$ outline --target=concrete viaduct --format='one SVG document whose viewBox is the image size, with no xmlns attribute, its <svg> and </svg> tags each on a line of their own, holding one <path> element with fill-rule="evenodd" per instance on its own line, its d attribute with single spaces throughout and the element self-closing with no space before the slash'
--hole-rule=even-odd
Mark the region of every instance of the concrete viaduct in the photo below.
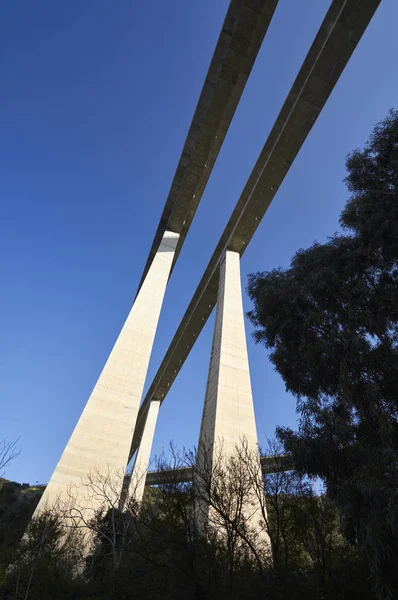
<svg viewBox="0 0 398 600">
<path fill-rule="evenodd" d="M 245 336 L 240 274 L 240 259 L 367 27 L 381 0 L 333 0 L 261 152 L 145 398 L 142 402 L 143 388 L 162 304 L 168 281 L 179 254 L 276 7 L 278 0 L 231 0 L 149 254 L 132 308 L 41 499 L 35 515 L 72 497 L 80 513 L 89 518 L 100 508 L 102 499 L 92 494 L 85 484 L 87 478 L 96 476 L 109 484 L 109 496 L 120 494 L 123 480 L 134 493 L 136 500 L 141 502 L 145 484 L 154 485 L 162 482 L 163 473 L 147 474 L 153 438 L 159 409 L 215 305 L 217 309 L 210 366 L 196 461 L 199 465 L 206 452 L 212 461 L 221 439 L 226 457 L 230 456 L 239 440 L 244 439 L 258 462 L 258 470 L 269 472 L 273 465 L 260 463 Z M 251 499 L 250 518 L 253 528 L 258 527 L 258 513 Z M 135 453 L 135 461 L 130 480 L 124 480 L 127 465 Z M 205 528 L 209 513 L 209 506 L 202 506 L 200 522 Z M 192 479 L 192 469 L 183 469 L 179 476 L 186 480 Z"/>
<path fill-rule="evenodd" d="M 307 136 L 311 130 L 376 9 L 380 1 L 339 1 L 333 1 L 329 9 L 270 133 L 267 140 L 210 260 L 144 400 L 139 411 L 130 454 L 130 459 L 136 450 L 140 441 L 148 407 L 152 400 L 163 402 L 171 386 L 216 304 L 220 260 L 227 249 L 238 253 L 242 256 Z"/>
</svg>

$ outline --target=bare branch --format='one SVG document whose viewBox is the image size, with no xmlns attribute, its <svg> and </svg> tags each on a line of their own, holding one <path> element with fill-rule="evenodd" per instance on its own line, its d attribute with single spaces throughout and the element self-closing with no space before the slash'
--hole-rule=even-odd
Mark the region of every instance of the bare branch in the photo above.
<svg viewBox="0 0 398 600">
<path fill-rule="evenodd" d="M 9 442 L 5 437 L 0 442 L 0 477 L 4 477 L 5 470 L 13 460 L 19 456 L 20 450 L 16 447 L 19 441 L 19 437 L 16 441 Z"/>
</svg>

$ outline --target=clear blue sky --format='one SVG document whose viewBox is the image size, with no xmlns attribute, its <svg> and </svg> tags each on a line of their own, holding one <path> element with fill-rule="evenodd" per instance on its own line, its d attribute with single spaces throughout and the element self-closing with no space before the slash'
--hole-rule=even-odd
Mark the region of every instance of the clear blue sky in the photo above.
<svg viewBox="0 0 398 600">
<path fill-rule="evenodd" d="M 132 303 L 228 4 L 227 0 L 155 0 L 151 2 L 98 0 L 57 2 L 53 0 L 18 0 L 3 2 L 0 29 L 0 145 L 1 251 L 0 437 L 20 438 L 21 455 L 7 471 L 7 476 L 19 481 L 47 481 L 83 408 Z M 287 265 L 295 251 L 333 233 L 348 193 L 343 185 L 345 153 L 364 143 L 374 123 L 385 116 L 390 107 L 397 106 L 398 6 L 397 0 L 384 0 L 241 261 L 244 286 L 249 272 Z M 276 117 L 329 4 L 329 0 L 281 0 L 278 7 L 167 290 L 146 385 L 151 381 Z M 157 454 L 173 439 L 178 445 L 191 447 L 197 443 L 211 344 L 213 314 L 161 409 L 154 445 Z M 254 345 L 247 322 L 248 346 L 260 443 L 280 424 L 296 425 L 295 401 L 285 392 L 283 382 L 268 363 L 265 349 Z"/>
</svg>

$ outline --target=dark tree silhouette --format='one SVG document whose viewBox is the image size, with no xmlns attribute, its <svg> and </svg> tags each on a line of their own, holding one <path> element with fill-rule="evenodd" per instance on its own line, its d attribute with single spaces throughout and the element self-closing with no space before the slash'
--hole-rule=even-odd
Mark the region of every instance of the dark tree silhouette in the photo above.
<svg viewBox="0 0 398 600">
<path fill-rule="evenodd" d="M 398 263 L 398 111 L 391 111 L 386 119 L 377 125 L 364 149 L 355 151 L 347 157 L 347 186 L 351 195 L 340 218 L 343 234 L 336 234 L 323 244 L 315 243 L 309 249 L 297 251 L 288 270 L 281 269 L 249 275 L 248 293 L 254 305 L 249 317 L 255 327 L 254 338 L 270 350 L 270 359 L 284 380 L 287 389 L 296 396 L 301 418 L 298 433 L 282 427 L 278 431 L 287 451 L 292 451 L 296 468 L 325 480 L 329 496 L 337 502 L 348 539 L 357 543 L 368 559 L 381 599 L 395 598 L 398 588 Z"/>
</svg>

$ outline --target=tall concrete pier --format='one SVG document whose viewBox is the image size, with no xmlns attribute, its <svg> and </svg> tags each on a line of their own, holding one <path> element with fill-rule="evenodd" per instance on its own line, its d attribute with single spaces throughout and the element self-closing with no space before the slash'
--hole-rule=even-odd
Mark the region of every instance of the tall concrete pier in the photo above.
<svg viewBox="0 0 398 600">
<path fill-rule="evenodd" d="M 160 312 L 166 287 L 179 235 L 166 230 L 157 252 L 125 323 L 97 382 L 42 497 L 35 514 L 46 508 L 68 503 L 74 505 L 74 512 L 82 512 L 88 519 L 104 499 L 101 494 L 106 493 L 110 500 L 116 501 L 120 490 L 127 465 L 129 452 Z M 87 484 L 90 477 L 94 479 L 97 486 L 107 488 L 96 494 Z"/>
<path fill-rule="evenodd" d="M 265 506 L 258 494 L 261 484 L 261 470 L 248 360 L 241 288 L 240 265 L 240 257 L 237 252 L 227 251 L 221 261 L 219 279 L 216 317 L 206 393 L 198 446 L 197 465 L 198 488 L 202 488 L 209 483 L 208 477 L 212 475 L 215 465 L 221 461 L 228 471 L 231 467 L 230 461 L 238 458 L 241 451 L 250 461 L 251 469 L 255 475 L 251 489 L 247 489 L 243 499 L 242 515 L 250 527 L 258 532 L 264 530 L 260 523 L 263 518 L 262 508 Z M 203 500 L 197 505 L 197 517 L 199 526 L 204 529 L 211 518 L 211 507 Z"/>
<path fill-rule="evenodd" d="M 150 461 L 150 457 L 155 429 L 160 406 L 160 402 L 155 400 L 150 403 L 146 417 L 145 425 L 132 472 L 130 477 L 129 488 L 129 496 L 139 503 L 142 501 L 148 469 Z"/>
</svg>

